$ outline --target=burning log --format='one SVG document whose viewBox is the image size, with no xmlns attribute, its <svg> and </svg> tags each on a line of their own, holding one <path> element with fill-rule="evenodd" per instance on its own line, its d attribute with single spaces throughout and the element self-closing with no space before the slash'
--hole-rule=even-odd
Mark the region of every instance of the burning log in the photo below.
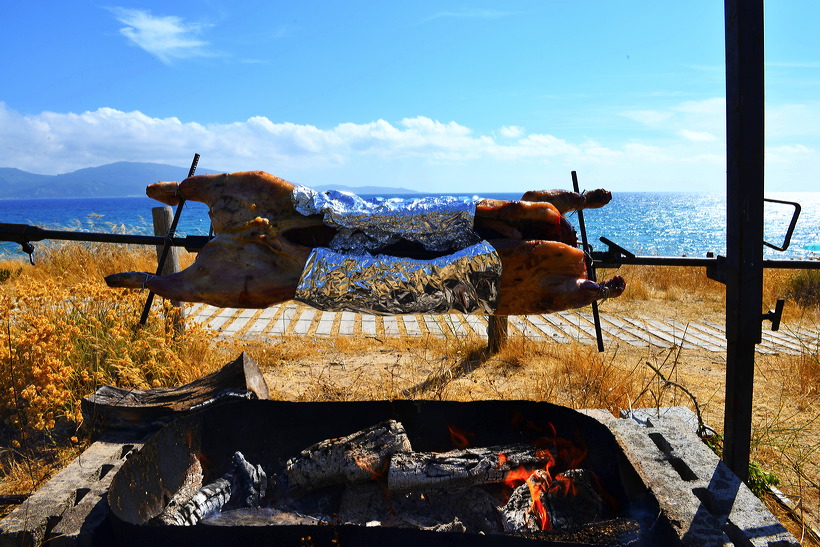
<svg viewBox="0 0 820 547">
<path fill-rule="evenodd" d="M 389 420 L 344 437 L 322 441 L 302 451 L 300 455 L 287 461 L 284 474 L 291 494 L 297 495 L 329 485 L 362 482 L 376 479 L 384 474 L 389 463 L 391 455 L 411 450 L 410 442 L 402 424 L 393 420 Z"/>
<path fill-rule="evenodd" d="M 582 469 L 572 469 L 551 477 L 547 471 L 539 470 L 527 478 L 526 482 L 515 489 L 508 502 L 501 512 L 504 529 L 509 532 L 523 532 L 567 528 L 584 525 L 601 520 L 605 517 L 607 507 L 597 485 L 597 480 L 592 472 Z"/>
<path fill-rule="evenodd" d="M 531 445 L 512 445 L 501 447 L 471 448 L 440 453 L 416 452 L 394 454 L 388 472 L 388 487 L 392 492 L 463 488 L 476 485 L 502 483 L 513 469 L 526 467 L 531 469 L 551 464 L 556 460 L 550 450 L 538 449 Z"/>
<path fill-rule="evenodd" d="M 234 468 L 218 479 L 200 488 L 184 503 L 178 504 L 179 500 L 190 488 L 185 488 L 175 496 L 173 501 L 158 518 L 162 524 L 186 526 L 194 525 L 211 514 L 217 513 L 232 500 L 237 507 L 258 507 L 267 489 L 267 477 L 260 465 L 252 466 L 239 451 L 233 455 Z M 196 473 L 198 462 L 189 468 L 189 476 Z M 195 478 L 191 484 L 197 483 Z M 201 465 L 198 469 L 201 474 Z"/>
</svg>

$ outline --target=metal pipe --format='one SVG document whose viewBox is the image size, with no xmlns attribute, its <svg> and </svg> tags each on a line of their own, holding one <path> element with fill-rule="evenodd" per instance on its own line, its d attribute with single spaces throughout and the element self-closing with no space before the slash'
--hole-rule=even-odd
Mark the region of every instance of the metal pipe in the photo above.
<svg viewBox="0 0 820 547">
<path fill-rule="evenodd" d="M 599 269 L 616 268 L 625 265 L 668 266 L 693 267 L 711 267 L 719 264 L 722 257 L 680 257 L 658 256 L 636 256 L 611 258 L 593 253 L 595 267 Z M 780 269 L 820 269 L 820 260 L 796 260 L 766 259 L 761 262 L 763 268 Z"/>
</svg>

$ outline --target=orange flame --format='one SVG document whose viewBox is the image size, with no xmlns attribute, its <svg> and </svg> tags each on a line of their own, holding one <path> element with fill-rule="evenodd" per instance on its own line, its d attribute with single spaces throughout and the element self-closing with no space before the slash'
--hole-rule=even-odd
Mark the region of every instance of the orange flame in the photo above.
<svg viewBox="0 0 820 547">
<path fill-rule="evenodd" d="M 536 515 L 540 522 L 540 526 L 542 530 L 546 530 L 551 529 L 551 526 L 548 513 L 541 500 L 543 494 L 547 492 L 549 485 L 549 479 L 538 474 L 532 474 L 526 481 L 531 495 L 532 503 L 529 510 Z"/>
<path fill-rule="evenodd" d="M 509 471 L 505 476 L 504 483 L 511 488 L 514 488 L 525 482 L 532 474 L 534 471 L 523 466 L 519 466 Z"/>
</svg>

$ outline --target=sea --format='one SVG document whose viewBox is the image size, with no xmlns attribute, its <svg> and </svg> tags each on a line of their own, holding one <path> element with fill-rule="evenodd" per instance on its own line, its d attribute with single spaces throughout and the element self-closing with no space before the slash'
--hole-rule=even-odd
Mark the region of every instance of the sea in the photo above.
<svg viewBox="0 0 820 547">
<path fill-rule="evenodd" d="M 726 254 L 726 208 L 724 195 L 708 193 L 644 192 L 613 193 L 612 202 L 603 208 L 584 211 L 584 220 L 589 242 L 595 250 L 605 250 L 606 246 L 598 239 L 603 236 L 636 255 L 645 256 L 704 257 L 707 252 Z M 152 235 L 151 209 L 160 204 L 146 197 L 38 199 L 0 200 L 0 223 L 31 224 L 46 229 Z M 820 192 L 769 193 L 766 198 L 799 203 L 800 213 L 787 250 L 779 252 L 764 246 L 764 257 L 771 259 L 820 259 Z M 764 240 L 781 248 L 795 209 L 793 205 L 765 202 Z M 186 202 L 180 216 L 177 235 L 208 235 L 210 228 L 207 207 L 202 203 Z M 27 259 L 17 243 L 0 243 L 0 257 L 6 259 L 18 257 Z M 479 197 L 512 200 L 520 198 L 520 193 L 487 193 Z M 415 198 L 428 196 L 423 194 L 403 195 L 361 196 L 366 199 Z M 578 230 L 577 213 L 572 213 L 567 217 Z"/>
</svg>

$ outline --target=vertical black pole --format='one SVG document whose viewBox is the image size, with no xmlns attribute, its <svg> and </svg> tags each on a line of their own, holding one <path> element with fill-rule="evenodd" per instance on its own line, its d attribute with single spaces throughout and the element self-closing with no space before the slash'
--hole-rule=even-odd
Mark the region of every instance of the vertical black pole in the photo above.
<svg viewBox="0 0 820 547">
<path fill-rule="evenodd" d="M 724 461 L 742 480 L 747 481 L 751 435 L 752 403 L 755 357 L 755 345 L 761 341 L 763 268 L 764 120 L 764 32 L 763 0 L 725 0 L 727 182 L 726 187 L 727 215 L 726 298 L 727 359 Z"/>
</svg>

